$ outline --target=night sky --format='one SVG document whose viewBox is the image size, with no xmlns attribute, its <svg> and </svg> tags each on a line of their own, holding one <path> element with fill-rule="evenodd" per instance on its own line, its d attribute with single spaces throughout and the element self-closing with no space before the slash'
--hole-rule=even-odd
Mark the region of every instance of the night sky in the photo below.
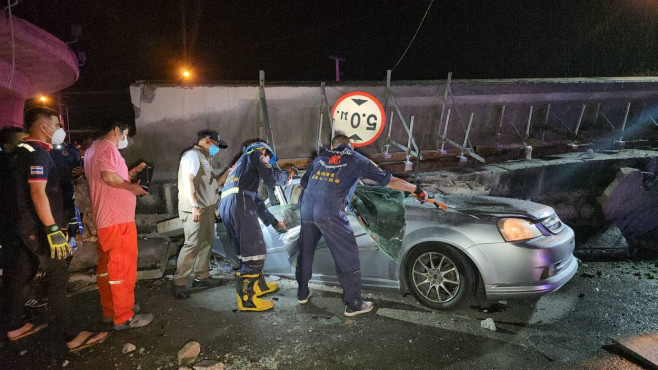
<svg viewBox="0 0 658 370">
<path fill-rule="evenodd" d="M 72 127 L 94 126 L 111 116 L 132 119 L 128 90 L 129 84 L 141 80 L 175 83 L 186 56 L 199 84 L 242 80 L 257 81 L 259 69 L 265 70 L 268 81 L 333 81 L 335 77 L 334 61 L 330 55 L 343 57 L 341 80 L 349 81 L 384 80 L 387 70 L 394 67 L 408 46 L 428 8 L 427 16 L 406 55 L 393 71 L 393 80 L 445 79 L 450 70 L 454 79 L 478 79 L 658 75 L 658 0 L 611 0 L 495 1 L 441 0 L 369 1 L 303 1 L 135 0 L 131 1 L 49 0 L 23 0 L 13 8 L 13 13 L 33 23 L 65 41 L 72 41 L 71 25 L 80 24 L 82 33 L 78 41 L 70 44 L 73 50 L 86 52 L 86 62 L 80 69 L 80 78 L 76 84 L 62 93 L 62 100 L 68 108 Z"/>
</svg>

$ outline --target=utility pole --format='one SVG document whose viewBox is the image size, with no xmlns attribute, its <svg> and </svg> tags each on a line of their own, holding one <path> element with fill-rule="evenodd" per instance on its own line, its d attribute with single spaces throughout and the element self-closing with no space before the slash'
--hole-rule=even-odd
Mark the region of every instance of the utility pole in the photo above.
<svg viewBox="0 0 658 370">
<path fill-rule="evenodd" d="M 184 0 L 180 0 L 181 13 L 182 19 L 182 32 L 183 54 L 183 59 L 185 67 L 187 68 L 187 51 L 186 30 L 186 19 L 185 4 Z"/>
<path fill-rule="evenodd" d="M 336 81 L 340 81 L 340 62 L 345 61 L 345 59 L 338 56 L 330 55 L 329 58 L 335 60 L 335 73 Z"/>
</svg>

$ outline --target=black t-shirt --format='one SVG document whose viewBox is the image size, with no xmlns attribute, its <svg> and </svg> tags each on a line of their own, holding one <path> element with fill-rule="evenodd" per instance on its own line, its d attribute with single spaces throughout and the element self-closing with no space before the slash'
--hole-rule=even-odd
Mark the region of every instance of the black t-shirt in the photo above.
<svg viewBox="0 0 658 370">
<path fill-rule="evenodd" d="M 19 144 L 15 150 L 16 159 L 13 171 L 15 180 L 17 213 L 16 218 L 19 233 L 28 246 L 35 238 L 42 239 L 44 226 L 37 215 L 30 193 L 30 182 L 46 182 L 46 194 L 48 198 L 52 215 L 57 225 L 65 229 L 67 222 L 64 216 L 63 201 L 59 172 L 55 163 L 41 142 L 27 140 L 23 143 Z"/>
</svg>

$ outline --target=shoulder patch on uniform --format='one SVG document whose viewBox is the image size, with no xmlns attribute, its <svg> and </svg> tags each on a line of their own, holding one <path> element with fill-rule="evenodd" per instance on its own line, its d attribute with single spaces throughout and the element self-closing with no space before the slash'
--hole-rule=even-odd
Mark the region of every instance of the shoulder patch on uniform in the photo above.
<svg viewBox="0 0 658 370">
<path fill-rule="evenodd" d="M 41 166 L 30 166 L 30 174 L 33 175 L 43 175 L 43 167 Z"/>
<path fill-rule="evenodd" d="M 25 149 L 31 152 L 33 152 L 36 150 L 33 147 L 28 144 L 25 143 L 21 143 L 17 145 L 17 146 Z"/>
<path fill-rule="evenodd" d="M 204 161 L 203 164 L 206 168 L 207 167 L 209 166 L 209 163 Z"/>
</svg>

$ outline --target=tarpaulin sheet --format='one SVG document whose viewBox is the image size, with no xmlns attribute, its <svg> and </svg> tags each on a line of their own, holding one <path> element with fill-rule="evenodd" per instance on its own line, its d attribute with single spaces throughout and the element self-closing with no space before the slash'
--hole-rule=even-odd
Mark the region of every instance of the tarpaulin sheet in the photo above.
<svg viewBox="0 0 658 370">
<path fill-rule="evenodd" d="M 359 185 L 356 189 L 353 197 L 350 206 L 360 218 L 360 220 L 366 230 L 373 238 L 384 253 L 395 261 L 398 257 L 400 252 L 404 232 L 405 222 L 404 193 L 387 187 L 365 186 Z"/>
</svg>

